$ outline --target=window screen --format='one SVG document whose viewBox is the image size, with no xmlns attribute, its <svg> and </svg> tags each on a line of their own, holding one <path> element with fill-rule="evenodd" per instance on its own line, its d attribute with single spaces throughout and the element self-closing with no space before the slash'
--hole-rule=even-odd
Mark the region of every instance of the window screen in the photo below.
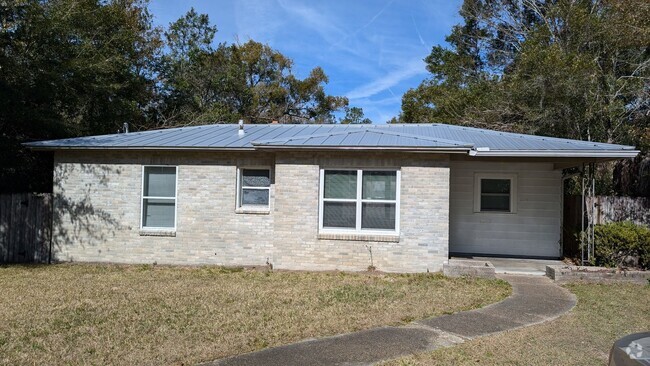
<svg viewBox="0 0 650 366">
<path fill-rule="evenodd" d="M 240 169 L 240 200 L 239 205 L 240 207 L 249 206 L 269 206 L 271 178 L 271 174 L 269 169 Z"/>
<path fill-rule="evenodd" d="M 511 179 L 481 179 L 480 206 L 480 210 L 483 211 L 511 212 L 510 204 L 511 200 Z"/>
<path fill-rule="evenodd" d="M 357 230 L 376 230 L 395 231 L 397 226 L 397 171 L 347 170 L 323 170 L 322 213 L 322 228 L 337 228 Z"/>
<path fill-rule="evenodd" d="M 175 228 L 176 187 L 176 167 L 144 167 L 142 202 L 142 226 L 150 228 Z"/>
</svg>

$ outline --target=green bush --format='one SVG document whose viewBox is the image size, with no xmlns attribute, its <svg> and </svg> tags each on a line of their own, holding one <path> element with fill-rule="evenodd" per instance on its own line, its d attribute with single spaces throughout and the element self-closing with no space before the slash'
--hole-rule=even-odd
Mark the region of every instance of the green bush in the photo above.
<svg viewBox="0 0 650 366">
<path fill-rule="evenodd" d="M 650 228 L 627 221 L 596 225 L 594 229 L 595 264 L 599 266 L 614 267 L 625 266 L 625 261 L 629 258 L 633 257 L 638 258 L 638 267 L 646 269 L 650 268 Z"/>
</svg>

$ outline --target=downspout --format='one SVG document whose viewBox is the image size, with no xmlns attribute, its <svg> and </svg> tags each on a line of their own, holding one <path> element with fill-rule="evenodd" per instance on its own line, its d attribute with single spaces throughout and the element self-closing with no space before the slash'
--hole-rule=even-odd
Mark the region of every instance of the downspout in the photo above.
<svg viewBox="0 0 650 366">
<path fill-rule="evenodd" d="M 52 260 L 52 256 L 53 238 L 54 234 L 53 232 L 54 210 L 54 193 L 52 193 L 50 197 L 50 228 L 49 237 L 50 235 L 49 241 L 48 260 L 48 264 L 51 264 Z"/>
</svg>

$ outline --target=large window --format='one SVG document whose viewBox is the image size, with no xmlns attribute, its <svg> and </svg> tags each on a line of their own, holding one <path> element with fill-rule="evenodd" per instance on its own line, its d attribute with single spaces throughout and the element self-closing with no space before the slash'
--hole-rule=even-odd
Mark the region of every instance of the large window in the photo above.
<svg viewBox="0 0 650 366">
<path fill-rule="evenodd" d="M 475 181 L 476 188 L 475 197 L 475 212 L 492 212 L 511 213 L 516 212 L 516 175 L 512 174 L 487 174 L 476 174 Z"/>
<path fill-rule="evenodd" d="M 238 199 L 237 206 L 244 209 L 248 208 L 253 209 L 268 210 L 269 208 L 270 197 L 271 175 L 270 169 L 259 169 L 239 168 L 238 191 Z"/>
<path fill-rule="evenodd" d="M 393 170 L 333 170 L 321 170 L 321 194 L 320 229 L 331 230 L 365 232 L 398 232 L 399 192 L 399 171 Z"/>
<path fill-rule="evenodd" d="M 165 166 L 145 166 L 143 169 L 142 204 L 142 228 L 158 228 L 173 229 L 176 225 L 176 182 L 177 168 Z"/>
</svg>

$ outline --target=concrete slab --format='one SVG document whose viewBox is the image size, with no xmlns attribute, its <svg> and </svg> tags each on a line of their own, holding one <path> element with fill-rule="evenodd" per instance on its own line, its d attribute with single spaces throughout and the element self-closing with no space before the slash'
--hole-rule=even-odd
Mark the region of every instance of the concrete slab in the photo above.
<svg viewBox="0 0 650 366">
<path fill-rule="evenodd" d="M 230 366 L 247 365 L 287 366 L 316 365 L 362 365 L 374 363 L 386 359 L 393 358 L 412 353 L 421 352 L 455 344 L 463 340 L 432 329 L 413 326 L 408 327 L 386 327 L 337 336 L 303 342 L 264 350 L 218 361 L 207 365 L 226 365 Z"/>
<path fill-rule="evenodd" d="M 489 261 L 483 261 L 463 259 L 459 259 L 451 258 L 443 264 L 443 274 L 446 276 L 453 277 L 468 276 L 486 278 L 495 278 L 495 269 Z"/>
<path fill-rule="evenodd" d="M 497 274 L 514 274 L 529 275 L 546 276 L 546 265 L 560 265 L 565 264 L 559 260 L 513 258 L 480 257 L 473 257 L 472 260 L 487 261 L 493 265 Z"/>
<path fill-rule="evenodd" d="M 499 316 L 480 313 L 475 311 L 470 311 L 419 321 L 418 323 L 456 335 L 466 338 L 473 338 L 487 334 L 498 332 L 519 327 L 525 324 L 525 323 Z"/>
<path fill-rule="evenodd" d="M 570 310 L 576 303 L 575 296 L 545 277 L 513 275 L 497 275 L 508 282 L 513 286 L 513 295 L 499 303 L 490 305 L 485 308 L 422 320 L 403 327 L 384 327 L 319 339 L 309 340 L 215 361 L 203 365 L 364 365 L 395 358 L 403 355 L 435 349 L 461 343 L 466 339 L 475 338 L 551 320 Z"/>
</svg>

